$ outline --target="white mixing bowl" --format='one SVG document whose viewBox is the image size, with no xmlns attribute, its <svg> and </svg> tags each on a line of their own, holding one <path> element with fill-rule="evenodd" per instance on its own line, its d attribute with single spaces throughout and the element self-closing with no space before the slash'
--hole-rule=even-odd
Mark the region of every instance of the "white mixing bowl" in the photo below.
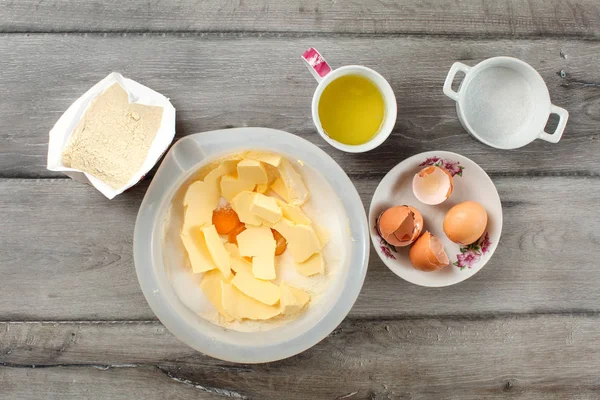
<svg viewBox="0 0 600 400">
<path fill-rule="evenodd" d="M 222 360 L 244 363 L 257 363 L 273 361 L 293 356 L 315 345 L 335 329 L 347 315 L 358 297 L 366 274 L 369 255 L 369 236 L 365 210 L 355 187 L 339 165 L 323 151 L 308 141 L 286 132 L 264 128 L 237 128 L 195 134 L 179 140 L 169 151 L 152 181 L 141 205 L 136 222 L 134 237 L 134 259 L 139 283 L 150 306 L 162 323 L 177 337 L 188 345 L 203 353 Z M 167 212 L 178 189 L 199 169 L 218 158 L 245 150 L 260 150 L 276 152 L 294 160 L 302 160 L 304 165 L 318 172 L 339 198 L 334 200 L 344 207 L 351 239 L 346 260 L 323 296 L 316 304 L 285 325 L 264 332 L 239 332 L 218 326 L 197 315 L 180 301 L 170 281 L 167 266 L 172 260 L 165 260 L 164 245 L 164 231 Z"/>
</svg>

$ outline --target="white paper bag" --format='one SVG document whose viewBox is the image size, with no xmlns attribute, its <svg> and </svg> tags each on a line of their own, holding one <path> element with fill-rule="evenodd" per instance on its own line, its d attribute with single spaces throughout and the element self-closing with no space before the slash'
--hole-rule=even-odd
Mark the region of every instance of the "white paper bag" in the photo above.
<svg viewBox="0 0 600 400">
<path fill-rule="evenodd" d="M 137 183 L 148 173 L 167 149 L 175 136 L 175 109 L 166 97 L 159 93 L 130 79 L 125 78 L 121 74 L 113 72 L 95 85 L 73 103 L 59 119 L 49 134 L 49 143 L 47 169 L 53 171 L 59 171 L 77 181 L 90 184 L 96 188 L 109 199 L 111 199 Z M 164 107 L 161 124 L 149 150 L 148 154 L 140 170 L 135 173 L 127 184 L 120 188 L 116 189 L 87 173 L 62 165 L 62 152 L 70 136 L 94 99 L 115 83 L 118 83 L 128 94 L 130 103 Z"/>
</svg>

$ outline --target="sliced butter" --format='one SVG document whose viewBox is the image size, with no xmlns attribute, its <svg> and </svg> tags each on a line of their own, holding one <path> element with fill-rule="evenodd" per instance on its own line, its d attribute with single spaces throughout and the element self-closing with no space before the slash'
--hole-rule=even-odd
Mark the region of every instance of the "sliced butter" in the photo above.
<svg viewBox="0 0 600 400">
<path fill-rule="evenodd" d="M 231 256 L 233 258 L 241 258 L 241 256 L 239 252 L 239 249 L 237 245 L 233 243 L 226 242 L 224 245 L 225 248 Z"/>
<path fill-rule="evenodd" d="M 208 250 L 202 231 L 198 228 L 193 228 L 186 232 L 182 232 L 180 236 L 188 255 L 193 273 L 199 273 L 209 271 L 217 268 Z"/>
<path fill-rule="evenodd" d="M 209 227 L 202 228 L 202 230 L 208 251 L 214 263 L 224 276 L 225 278 L 229 278 L 231 275 L 231 266 L 230 255 L 226 250 L 218 234 L 214 225 L 207 226 Z"/>
<path fill-rule="evenodd" d="M 293 222 L 286 218 L 282 218 L 272 227 L 276 230 L 283 236 L 288 240 L 288 236 L 291 239 L 294 233 L 295 224 Z"/>
<path fill-rule="evenodd" d="M 286 240 L 288 244 L 288 248 L 291 252 L 295 262 L 299 263 L 305 261 L 315 253 L 321 249 L 321 244 L 312 226 L 310 225 L 298 224 L 294 224 L 286 218 L 281 218 L 279 222 L 273 226 Z"/>
<path fill-rule="evenodd" d="M 325 271 L 325 265 L 324 260 L 321 253 L 316 253 L 313 255 L 304 262 L 298 263 L 296 265 L 296 270 L 301 274 L 308 277 L 314 275 L 319 274 L 323 275 Z"/>
<path fill-rule="evenodd" d="M 319 241 L 321 245 L 321 249 L 327 245 L 329 243 L 330 239 L 329 231 L 325 228 L 322 226 L 318 224 L 313 224 L 313 227 L 319 239 Z"/>
<path fill-rule="evenodd" d="M 250 181 L 237 178 L 231 175 L 224 175 L 221 179 L 220 183 L 221 193 L 230 203 L 235 196 L 237 196 L 240 192 L 247 191 L 253 191 L 255 187 L 255 182 Z"/>
<path fill-rule="evenodd" d="M 278 203 L 280 207 L 282 212 L 282 216 L 295 224 L 307 224 L 305 225 L 311 224 L 312 221 L 305 214 L 300 207 L 288 204 L 284 202 L 280 201 Z"/>
<path fill-rule="evenodd" d="M 219 270 L 215 269 L 206 273 L 201 281 L 200 286 L 206 296 L 211 303 L 226 321 L 232 321 L 233 317 L 225 311 L 222 301 L 222 291 L 221 282 L 227 282 L 227 281 Z"/>
<path fill-rule="evenodd" d="M 281 292 L 280 303 L 281 314 L 288 315 L 296 313 L 306 306 L 310 300 L 310 294 L 302 290 L 289 286 L 285 282 L 281 282 L 280 287 Z"/>
<path fill-rule="evenodd" d="M 264 163 L 269 164 L 275 167 L 277 167 L 280 165 L 282 158 L 280 155 L 272 153 L 267 152 L 253 151 L 248 151 L 243 154 L 244 158 L 260 161 Z"/>
<path fill-rule="evenodd" d="M 289 161 L 283 158 L 279 167 L 280 176 L 287 190 L 288 197 L 287 202 L 293 205 L 303 205 L 308 199 L 310 194 L 303 182 L 302 178 Z"/>
<path fill-rule="evenodd" d="M 241 256 L 246 257 L 265 256 L 263 257 L 273 256 L 276 248 L 276 242 L 269 227 L 259 227 L 247 226 L 247 229 L 237 235 L 237 239 L 239 251 Z"/>
<path fill-rule="evenodd" d="M 260 302 L 251 297 L 250 297 L 239 291 L 236 287 L 229 283 L 221 282 L 222 289 L 223 307 L 228 314 L 239 320 L 243 319 L 260 320 L 264 320 L 272 318 L 280 314 L 281 311 L 279 306 L 270 306 Z"/>
<path fill-rule="evenodd" d="M 246 295 L 251 297 L 267 305 L 274 305 L 280 300 L 280 290 L 278 286 L 268 281 L 257 279 L 255 277 L 244 272 L 238 272 L 233 278 L 231 282 L 236 288 Z"/>
<path fill-rule="evenodd" d="M 253 274 L 252 269 L 252 263 L 241 257 L 238 247 L 232 243 L 225 243 L 225 249 L 229 252 L 231 259 L 231 268 L 234 272 L 239 273 L 240 271 L 245 272 L 248 274 Z"/>
<path fill-rule="evenodd" d="M 273 182 L 271 185 L 271 189 L 287 203 L 290 201 L 288 191 L 281 177 L 277 177 Z"/>
<path fill-rule="evenodd" d="M 237 170 L 236 167 L 239 160 L 232 159 L 234 160 L 225 160 L 221 162 L 218 166 L 207 174 L 204 179 L 205 183 L 214 187 L 219 190 L 220 186 L 220 178 L 225 175 L 235 175 Z"/>
<path fill-rule="evenodd" d="M 268 184 L 268 176 L 265 168 L 260 161 L 248 159 L 244 159 L 237 164 L 238 179 L 245 181 L 252 182 L 255 184 Z"/>
<path fill-rule="evenodd" d="M 269 185 L 267 184 L 258 184 L 256 187 L 256 192 L 260 193 L 264 193 L 263 194 L 269 189 Z"/>
<path fill-rule="evenodd" d="M 257 226 L 259 226 L 264 222 L 261 218 L 251 212 L 251 209 L 253 202 L 254 197 L 256 193 L 249 191 L 242 191 L 236 196 L 231 200 L 231 205 L 234 210 L 238 215 L 239 220 L 246 224 Z"/>
<path fill-rule="evenodd" d="M 270 256 L 256 256 L 252 258 L 252 273 L 254 277 L 263 280 L 273 280 L 276 278 L 275 263 L 275 258 L 274 254 Z"/>
<path fill-rule="evenodd" d="M 182 232 L 187 232 L 194 227 L 201 227 L 212 223 L 212 214 L 219 201 L 220 195 L 219 191 L 214 187 L 202 181 L 196 181 L 189 185 L 184 197 L 183 202 L 185 208 L 184 220 Z"/>
<path fill-rule="evenodd" d="M 253 198 L 250 210 L 253 214 L 268 222 L 272 224 L 276 223 L 282 216 L 282 210 L 277 203 L 276 198 L 269 197 L 257 192 Z"/>
</svg>

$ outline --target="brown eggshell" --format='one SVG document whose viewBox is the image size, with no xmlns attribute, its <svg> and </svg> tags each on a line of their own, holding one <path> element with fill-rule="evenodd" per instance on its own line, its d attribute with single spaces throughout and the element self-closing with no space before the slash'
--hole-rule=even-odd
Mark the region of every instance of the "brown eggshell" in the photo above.
<svg viewBox="0 0 600 400">
<path fill-rule="evenodd" d="M 449 260 L 443 248 L 441 241 L 430 233 L 427 230 L 412 246 L 409 252 L 409 258 L 414 268 L 426 272 L 430 272 L 438 270 L 449 265 Z"/>
<path fill-rule="evenodd" d="M 444 218 L 443 227 L 445 233 L 450 240 L 461 245 L 468 245 L 477 241 L 483 234 L 487 226 L 488 217 L 485 208 L 478 203 L 473 201 L 467 201 L 456 205 L 449 210 Z"/>
<path fill-rule="evenodd" d="M 447 170 L 444 168 L 440 167 L 441 170 L 448 176 L 450 185 L 448 191 L 446 195 L 446 199 L 449 198 L 453 191 L 453 177 L 451 173 Z"/>
<path fill-rule="evenodd" d="M 380 234 L 385 241 L 394 246 L 401 247 L 407 246 L 414 242 L 421 233 L 423 226 L 423 218 L 420 212 L 416 208 L 409 206 L 403 205 L 390 208 L 382 213 L 378 219 L 377 224 L 377 228 Z"/>
<path fill-rule="evenodd" d="M 423 168 L 414 176 L 412 185 L 413 191 L 418 200 L 424 203 L 424 204 L 433 205 L 439 204 L 448 199 L 453 191 L 453 177 L 451 173 L 444 168 L 437 166 L 428 166 Z M 430 176 L 441 185 L 448 185 L 445 193 L 440 191 L 440 189 L 434 194 L 424 192 L 424 180 Z"/>
</svg>

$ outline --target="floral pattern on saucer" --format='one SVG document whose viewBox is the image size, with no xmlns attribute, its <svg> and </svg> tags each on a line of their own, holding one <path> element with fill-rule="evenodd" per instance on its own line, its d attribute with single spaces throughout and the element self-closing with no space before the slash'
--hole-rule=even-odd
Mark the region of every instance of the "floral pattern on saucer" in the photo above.
<svg viewBox="0 0 600 400">
<path fill-rule="evenodd" d="M 388 244 L 383 238 L 380 238 L 380 247 L 383 254 L 387 257 L 395 260 L 396 258 L 393 253 L 393 252 L 397 252 L 393 245 Z"/>
<path fill-rule="evenodd" d="M 454 161 L 440 158 L 436 156 L 428 158 L 423 162 L 419 165 L 420 167 L 429 166 L 436 166 L 441 167 L 447 170 L 453 177 L 457 175 L 462 177 L 463 173 L 464 167 L 460 165 L 458 161 Z"/>
<path fill-rule="evenodd" d="M 460 247 L 460 254 L 457 255 L 457 261 L 452 264 L 457 267 L 461 270 L 463 270 L 466 268 L 472 268 L 480 259 L 480 258 L 490 250 L 491 243 L 488 232 L 485 232 L 483 236 L 479 240 L 472 244 L 465 246 Z"/>
<path fill-rule="evenodd" d="M 388 258 L 393 259 L 395 260 L 396 258 L 393 253 L 397 252 L 396 248 L 383 239 L 376 225 L 375 227 L 375 232 L 376 232 L 379 239 L 380 248 L 383 254 Z"/>
</svg>

